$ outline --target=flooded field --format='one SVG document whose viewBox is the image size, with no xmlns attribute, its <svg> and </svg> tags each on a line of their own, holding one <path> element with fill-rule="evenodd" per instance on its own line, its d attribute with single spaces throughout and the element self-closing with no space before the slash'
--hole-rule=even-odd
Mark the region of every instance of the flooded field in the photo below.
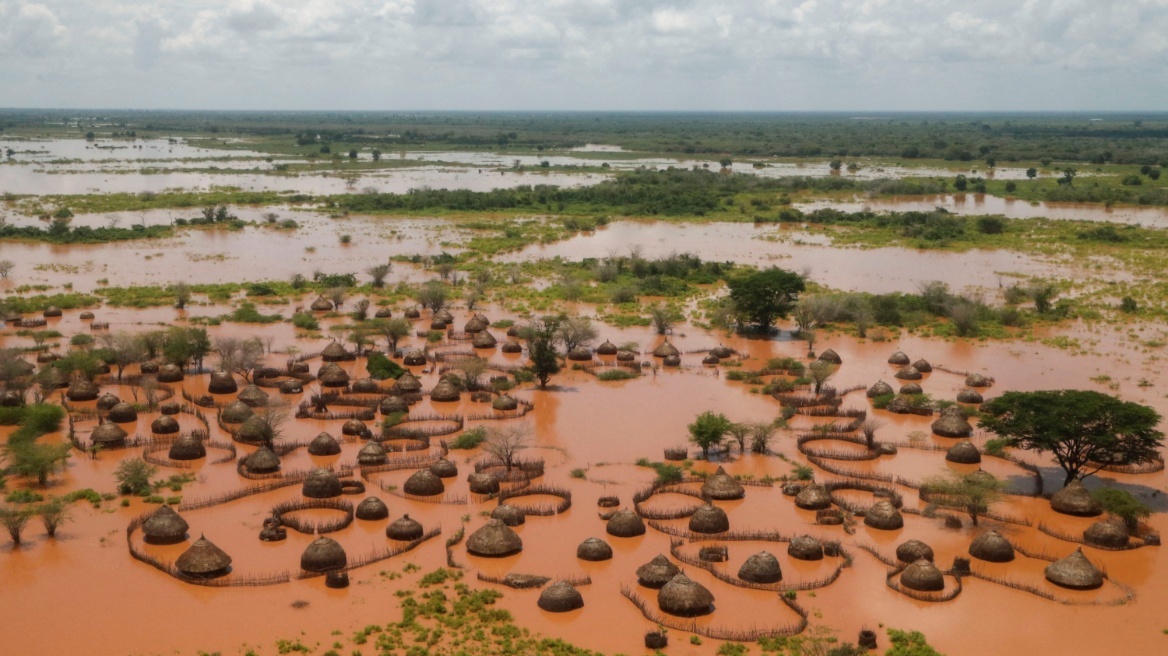
<svg viewBox="0 0 1168 656">
<path fill-rule="evenodd" d="M 846 202 L 820 201 L 796 205 L 801 209 L 807 211 L 825 207 L 852 212 L 865 209 L 877 212 L 886 211 L 931 211 L 939 207 L 957 214 L 970 215 L 1000 215 L 1010 218 L 1044 218 L 1064 220 L 1094 221 L 1158 227 L 1168 227 L 1168 210 L 1157 207 L 1103 207 L 1098 204 L 1027 201 L 982 194 L 956 194 L 936 196 L 875 198 Z"/>
</svg>

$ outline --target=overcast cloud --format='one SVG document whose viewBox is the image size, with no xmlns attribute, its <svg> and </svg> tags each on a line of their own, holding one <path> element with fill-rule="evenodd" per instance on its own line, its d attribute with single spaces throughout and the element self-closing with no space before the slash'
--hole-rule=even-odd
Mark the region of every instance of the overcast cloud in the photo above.
<svg viewBox="0 0 1168 656">
<path fill-rule="evenodd" d="M 261 109 L 843 110 L 1168 110 L 1168 0 L 159 0 L 0 0 L 0 107 L 59 107 Z"/>
</svg>

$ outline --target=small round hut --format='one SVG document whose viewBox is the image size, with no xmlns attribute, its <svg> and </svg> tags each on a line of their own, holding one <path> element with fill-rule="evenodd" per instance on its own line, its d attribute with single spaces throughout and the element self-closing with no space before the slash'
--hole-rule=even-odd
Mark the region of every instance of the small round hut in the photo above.
<svg viewBox="0 0 1168 656">
<path fill-rule="evenodd" d="M 354 418 L 350 418 L 343 423 L 341 431 L 343 435 L 358 437 L 365 439 L 371 436 L 371 432 L 367 426 L 361 420 Z"/>
<path fill-rule="evenodd" d="M 272 473 L 280 470 L 280 462 L 279 458 L 272 449 L 267 446 L 263 446 L 243 460 L 243 466 L 250 472 L 256 474 Z"/>
<path fill-rule="evenodd" d="M 921 380 L 923 377 L 922 373 L 915 367 L 911 365 L 907 365 L 900 368 L 894 375 L 894 377 L 900 380 Z"/>
<path fill-rule="evenodd" d="M 959 403 L 970 404 L 981 404 L 984 400 L 983 395 L 974 389 L 966 388 L 961 391 L 957 394 L 956 399 Z"/>
<path fill-rule="evenodd" d="M 896 557 L 898 561 L 908 564 L 914 563 L 920 560 L 934 561 L 934 551 L 930 546 L 920 540 L 910 539 L 900 544 L 896 550 Z"/>
<path fill-rule="evenodd" d="M 299 394 L 303 393 L 303 384 L 298 380 L 290 379 L 288 380 L 283 380 L 278 383 L 278 389 L 281 394 Z"/>
<path fill-rule="evenodd" d="M 390 395 L 381 400 L 379 407 L 380 412 L 384 415 L 396 414 L 409 412 L 409 406 L 403 397 L 396 395 Z"/>
<path fill-rule="evenodd" d="M 904 366 L 910 364 L 910 359 L 906 354 L 901 351 L 897 351 L 890 355 L 887 361 L 889 364 L 897 366 Z"/>
<path fill-rule="evenodd" d="M 328 300 L 323 298 L 323 296 L 318 296 L 318 298 L 311 303 L 310 308 L 313 312 L 327 312 L 333 310 L 333 304 Z"/>
<path fill-rule="evenodd" d="M 357 394 L 377 394 L 381 391 L 377 381 L 370 377 L 364 377 L 353 382 L 351 388 L 351 392 Z"/>
<path fill-rule="evenodd" d="M 335 341 L 331 341 L 321 352 L 321 359 L 325 362 L 338 362 L 347 360 L 352 358 L 350 353 L 346 351 L 342 345 Z"/>
<path fill-rule="evenodd" d="M 388 461 L 387 453 L 381 443 L 374 441 L 370 441 L 359 450 L 357 460 L 358 464 L 362 466 L 376 466 L 386 464 Z"/>
<path fill-rule="evenodd" d="M 689 520 L 688 527 L 691 532 L 705 534 L 721 533 L 729 530 L 729 524 L 728 517 L 724 510 L 711 504 L 705 504 L 696 510 Z"/>
<path fill-rule="evenodd" d="M 503 394 L 492 399 L 492 408 L 497 411 L 501 411 L 505 412 L 517 410 L 518 408 L 518 401 L 513 397 L 507 394 Z"/>
<path fill-rule="evenodd" d="M 791 540 L 788 546 L 788 556 L 799 560 L 812 561 L 822 560 L 824 556 L 824 551 L 822 543 L 817 539 L 808 535 L 801 535 Z"/>
<path fill-rule="evenodd" d="M 763 551 L 749 557 L 739 569 L 738 576 L 741 580 L 763 584 L 769 584 L 778 582 L 782 580 L 781 569 L 777 558 L 769 552 Z"/>
<path fill-rule="evenodd" d="M 1084 542 L 1089 545 L 1106 549 L 1122 549 L 1127 547 L 1129 543 L 1129 533 L 1127 527 L 1122 520 L 1115 518 L 1109 518 L 1094 523 L 1083 532 Z"/>
<path fill-rule="evenodd" d="M 107 393 L 98 398 L 96 404 L 96 409 L 102 412 L 107 412 L 122 401 L 119 398 L 111 393 Z"/>
<path fill-rule="evenodd" d="M 934 434 L 942 437 L 953 438 L 966 438 L 972 435 L 973 430 L 960 406 L 949 406 L 942 411 L 940 417 L 932 423 L 931 428 Z"/>
<path fill-rule="evenodd" d="M 925 592 L 935 592 L 944 590 L 945 585 L 943 575 L 931 560 L 920 559 L 907 566 L 901 574 L 900 583 L 905 587 L 913 590 Z"/>
<path fill-rule="evenodd" d="M 188 461 L 195 460 L 206 457 L 207 453 L 204 443 L 199 438 L 194 435 L 183 435 L 177 439 L 170 445 L 168 453 L 169 459 L 179 461 Z"/>
<path fill-rule="evenodd" d="M 418 470 L 407 479 L 403 486 L 403 491 L 407 494 L 418 496 L 434 496 L 443 494 L 445 487 L 441 479 L 428 468 Z"/>
<path fill-rule="evenodd" d="M 397 379 L 392 387 L 394 393 L 399 395 L 414 394 L 421 392 L 422 388 L 422 383 L 415 375 L 408 371 L 406 371 Z"/>
<path fill-rule="evenodd" d="M 331 456 L 341 454 L 341 445 L 332 435 L 327 432 L 321 432 L 310 442 L 307 448 L 308 453 L 315 456 Z"/>
<path fill-rule="evenodd" d="M 568 582 L 560 580 L 542 590 L 537 602 L 538 607 L 549 612 L 568 612 L 584 606 L 584 601 L 578 590 Z"/>
<path fill-rule="evenodd" d="M 476 315 L 469 319 L 464 326 L 464 332 L 471 334 L 477 333 L 485 330 L 488 326 L 487 320 L 481 315 Z"/>
<path fill-rule="evenodd" d="M 951 446 L 946 453 L 945 459 L 950 462 L 961 464 L 977 464 L 981 462 L 981 454 L 975 445 L 966 439 Z"/>
<path fill-rule="evenodd" d="M 169 544 L 174 544 L 184 541 L 187 537 L 187 532 L 190 526 L 170 505 L 164 505 L 150 515 L 142 525 L 144 539 L 147 543 L 164 545 Z"/>
<path fill-rule="evenodd" d="M 493 518 L 470 535 L 467 539 L 466 546 L 468 553 L 484 557 L 503 557 L 515 554 L 522 550 L 523 546 L 521 538 L 509 527 L 500 520 Z"/>
<path fill-rule="evenodd" d="M 525 515 L 524 511 L 517 507 L 509 504 L 503 503 L 494 508 L 490 514 L 491 519 L 497 519 L 503 522 L 506 526 L 511 527 L 519 526 L 525 524 Z"/>
<path fill-rule="evenodd" d="M 179 422 L 172 416 L 166 415 L 162 415 L 151 421 L 151 429 L 152 433 L 160 435 L 168 435 L 178 433 L 181 429 Z"/>
<path fill-rule="evenodd" d="M 965 380 L 965 386 L 972 388 L 981 388 L 990 387 L 992 383 L 989 378 L 979 373 L 970 373 Z"/>
<path fill-rule="evenodd" d="M 1050 503 L 1052 510 L 1064 514 L 1085 517 L 1097 516 L 1102 513 L 1102 507 L 1100 503 L 1091 497 L 1090 493 L 1080 480 L 1074 480 L 1051 497 Z"/>
<path fill-rule="evenodd" d="M 407 366 L 423 366 L 427 364 L 427 359 L 426 355 L 422 350 L 416 349 L 412 349 L 403 354 L 403 363 Z"/>
<path fill-rule="evenodd" d="M 370 521 L 387 519 L 389 515 L 389 510 L 386 504 L 380 498 L 376 497 L 370 496 L 360 502 L 356 508 L 355 513 L 355 517 L 360 520 Z"/>
<path fill-rule="evenodd" d="M 567 354 L 567 359 L 576 362 L 587 362 L 592 360 L 593 356 L 592 351 L 585 347 L 581 346 L 571 349 Z"/>
<path fill-rule="evenodd" d="M 710 354 L 720 359 L 728 359 L 734 355 L 734 350 L 724 345 L 720 345 L 710 350 Z"/>
<path fill-rule="evenodd" d="M 604 356 L 615 356 L 619 350 L 617 346 L 610 341 L 607 340 L 596 348 L 596 354 Z"/>
<path fill-rule="evenodd" d="M 248 444 L 261 444 L 266 443 L 273 437 L 273 432 L 269 423 L 262 417 L 258 415 L 253 415 L 240 425 L 236 432 L 235 437 L 238 441 Z"/>
<path fill-rule="evenodd" d="M 1045 577 L 1054 584 L 1071 589 L 1082 590 L 1096 589 L 1102 586 L 1104 579 L 1101 571 L 1090 562 L 1082 552 L 1081 548 L 1077 548 L 1072 554 L 1047 566 L 1044 571 Z"/>
<path fill-rule="evenodd" d="M 391 523 L 386 530 L 386 534 L 388 538 L 400 541 L 411 541 L 419 539 L 425 534 L 422 525 L 407 514 Z"/>
<path fill-rule="evenodd" d="M 196 578 L 214 578 L 228 573 L 232 558 L 206 538 L 202 536 L 174 561 L 176 568 L 185 576 Z"/>
<path fill-rule="evenodd" d="M 971 556 L 984 561 L 1000 563 L 1014 561 L 1015 553 L 1013 546 L 997 531 L 990 530 L 983 533 L 974 538 L 969 547 L 968 551 Z"/>
<path fill-rule="evenodd" d="M 893 394 L 894 392 L 893 388 L 887 383 L 881 380 L 871 386 L 866 393 L 867 398 L 873 398 Z"/>
<path fill-rule="evenodd" d="M 589 537 L 578 545 L 577 552 L 577 558 L 582 560 L 595 562 L 608 560 L 613 557 L 613 551 L 610 545 L 602 539 L 594 537 Z"/>
<path fill-rule="evenodd" d="M 234 377 L 230 372 L 223 370 L 217 370 L 211 374 L 208 387 L 208 391 L 214 394 L 232 394 L 238 392 L 238 386 Z"/>
<path fill-rule="evenodd" d="M 71 383 L 66 391 L 65 395 L 68 400 L 76 402 L 81 401 L 88 401 L 97 399 L 100 392 L 99 387 L 93 382 L 84 378 L 80 378 L 75 380 Z"/>
<path fill-rule="evenodd" d="M 238 400 L 249 407 L 254 408 L 267 406 L 269 395 L 263 389 L 253 383 L 246 386 L 237 396 Z"/>
<path fill-rule="evenodd" d="M 93 444 L 108 448 L 120 446 L 125 443 L 128 433 L 116 424 L 111 422 L 105 422 L 96 427 L 90 435 L 90 439 Z"/>
<path fill-rule="evenodd" d="M 435 402 L 457 402 L 460 398 L 460 392 L 456 386 L 448 379 L 444 378 L 433 389 L 430 394 L 431 400 Z"/>
<path fill-rule="evenodd" d="M 497 340 L 489 331 L 485 329 L 475 334 L 472 340 L 472 346 L 477 349 L 486 349 L 495 348 L 498 344 Z"/>
<path fill-rule="evenodd" d="M 901 514 L 891 502 L 886 499 L 880 499 L 874 503 L 872 507 L 867 510 L 864 521 L 865 525 L 880 530 L 895 530 L 903 527 L 903 518 Z"/>
<path fill-rule="evenodd" d="M 440 458 L 429 466 L 431 472 L 440 478 L 453 478 L 458 476 L 458 470 L 456 464 L 445 458 Z"/>
<path fill-rule="evenodd" d="M 679 568 L 663 555 L 659 554 L 650 561 L 639 567 L 636 572 L 640 585 L 654 589 L 660 589 L 681 572 Z"/>
<path fill-rule="evenodd" d="M 627 509 L 622 509 L 615 512 L 609 519 L 606 525 L 606 532 L 612 536 L 626 538 L 644 535 L 646 531 L 646 527 L 641 517 L 631 510 Z"/>
<path fill-rule="evenodd" d="M 663 343 L 656 347 L 652 352 L 653 357 L 666 358 L 671 356 L 678 357 L 681 355 L 679 350 L 666 339 Z"/>
<path fill-rule="evenodd" d="M 487 495 L 499 493 L 500 485 L 498 478 L 488 473 L 472 473 L 468 475 L 467 479 L 470 492 L 481 495 Z"/>
<path fill-rule="evenodd" d="M 342 486 L 340 480 L 332 471 L 322 468 L 318 468 L 309 473 L 302 486 L 302 493 L 305 497 L 320 499 L 336 497 L 342 495 Z"/>
<path fill-rule="evenodd" d="M 309 572 L 325 572 L 343 570 L 347 564 L 347 557 L 343 548 L 336 540 L 326 536 L 321 536 L 312 541 L 302 554 L 300 564 L 302 570 Z"/>
<path fill-rule="evenodd" d="M 220 413 L 221 419 L 226 423 L 241 424 L 254 415 L 253 409 L 242 401 L 235 401 L 224 406 Z"/>
<path fill-rule="evenodd" d="M 349 384 L 350 376 L 343 368 L 334 362 L 328 362 L 318 369 L 317 376 L 323 386 L 328 387 L 345 387 Z"/>
<path fill-rule="evenodd" d="M 711 592 L 700 584 L 688 578 L 685 574 L 679 573 L 663 586 L 658 593 L 658 606 L 663 612 L 673 615 L 685 617 L 694 617 L 710 613 L 713 609 L 714 598 Z"/>
<path fill-rule="evenodd" d="M 161 367 L 157 375 L 158 382 L 165 383 L 171 383 L 180 382 L 184 380 L 185 375 L 182 369 L 176 365 L 167 363 Z"/>
<path fill-rule="evenodd" d="M 811 483 L 802 488 L 795 497 L 794 502 L 797 507 L 806 510 L 819 510 L 829 508 L 832 502 L 829 494 L 824 486 L 815 483 Z"/>
<path fill-rule="evenodd" d="M 522 352 L 522 345 L 517 341 L 513 339 L 508 339 L 501 348 L 503 353 L 513 354 Z"/>
<path fill-rule="evenodd" d="M 918 372 L 925 373 L 929 373 L 933 371 L 933 368 L 930 363 L 926 360 L 922 358 L 912 363 L 912 365 Z"/>
<path fill-rule="evenodd" d="M 818 360 L 832 364 L 838 365 L 842 364 L 842 358 L 832 349 L 828 348 L 819 355 Z"/>
<path fill-rule="evenodd" d="M 919 395 L 923 393 L 923 389 L 921 385 L 914 382 L 903 384 L 899 389 L 899 395 Z"/>
<path fill-rule="evenodd" d="M 111 408 L 107 414 L 107 420 L 118 423 L 129 423 L 136 422 L 138 417 L 137 411 L 133 405 L 124 401 L 116 404 Z"/>
<path fill-rule="evenodd" d="M 726 472 L 723 467 L 719 466 L 715 473 L 707 477 L 701 486 L 701 496 L 715 500 L 729 500 L 740 499 L 745 496 L 745 489 L 740 483 Z"/>
</svg>

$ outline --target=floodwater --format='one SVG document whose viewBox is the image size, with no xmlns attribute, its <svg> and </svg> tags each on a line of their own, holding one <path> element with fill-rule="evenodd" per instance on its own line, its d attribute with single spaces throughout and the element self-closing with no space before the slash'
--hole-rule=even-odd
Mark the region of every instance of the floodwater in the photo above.
<svg viewBox="0 0 1168 656">
<path fill-rule="evenodd" d="M 809 211 L 826 207 L 851 212 L 863 210 L 880 211 L 931 211 L 936 208 L 943 208 L 953 213 L 965 215 L 1002 215 L 1009 218 L 1044 218 L 1064 220 L 1094 221 L 1160 227 L 1168 227 L 1168 210 L 1157 207 L 1124 206 L 1104 207 L 1098 204 L 1028 201 L 983 194 L 970 194 L 874 198 L 850 201 L 819 201 L 795 204 L 800 210 Z"/>
</svg>

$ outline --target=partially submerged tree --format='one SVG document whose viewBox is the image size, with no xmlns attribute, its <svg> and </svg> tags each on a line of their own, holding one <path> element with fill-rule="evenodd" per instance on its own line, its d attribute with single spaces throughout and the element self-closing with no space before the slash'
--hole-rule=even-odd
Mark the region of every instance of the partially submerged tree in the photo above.
<svg viewBox="0 0 1168 656">
<path fill-rule="evenodd" d="M 559 356 L 554 347 L 562 320 L 560 316 L 545 315 L 528 323 L 524 330 L 524 338 L 526 339 L 530 361 L 528 368 L 538 379 L 541 389 L 546 389 L 547 383 L 551 376 L 559 372 L 561 368 Z"/>
<path fill-rule="evenodd" d="M 192 293 L 188 284 L 184 282 L 178 282 L 173 285 L 173 289 L 175 296 L 175 309 L 184 309 L 186 304 L 190 301 Z"/>
<path fill-rule="evenodd" d="M 432 280 L 421 285 L 414 293 L 414 298 L 423 309 L 429 308 L 434 312 L 438 312 L 444 308 L 448 301 L 448 297 L 447 286 L 440 281 Z"/>
<path fill-rule="evenodd" d="M 709 460 L 709 452 L 711 448 L 719 447 L 732 424 L 726 416 L 720 413 L 715 414 L 711 411 L 707 411 L 700 414 L 688 427 L 690 435 L 690 441 L 702 449 L 704 459 Z"/>
<path fill-rule="evenodd" d="M 105 334 L 100 337 L 102 346 L 112 359 L 112 363 L 117 369 L 117 380 L 121 383 L 124 370 L 128 365 L 141 361 L 145 356 L 145 348 L 142 340 L 136 335 L 123 331 Z"/>
<path fill-rule="evenodd" d="M 12 271 L 15 267 L 15 263 L 13 261 L 6 259 L 2 259 L 0 262 L 0 279 L 7 279 Z"/>
<path fill-rule="evenodd" d="M 838 370 L 838 366 L 830 362 L 822 360 L 817 360 L 807 367 L 807 376 L 811 380 L 815 394 L 820 394 L 826 384 L 835 374 Z"/>
<path fill-rule="evenodd" d="M 151 479 L 158 469 L 141 458 L 133 458 L 121 461 L 116 469 L 114 474 L 118 484 L 118 491 L 122 494 L 133 494 L 141 496 L 149 494 L 151 490 Z"/>
<path fill-rule="evenodd" d="M 761 454 L 765 454 L 769 450 L 769 446 L 774 437 L 778 427 L 774 423 L 761 422 L 750 424 L 750 448 L 752 453 Z"/>
<path fill-rule="evenodd" d="M 1122 519 L 1129 532 L 1135 532 L 1141 519 L 1149 517 L 1151 513 L 1150 508 L 1126 490 L 1115 488 L 1101 488 L 1091 492 L 1091 497 L 1099 503 L 1105 511 L 1114 516 Z"/>
<path fill-rule="evenodd" d="M 399 340 L 409 335 L 411 330 L 411 325 L 405 318 L 392 318 L 390 319 L 375 319 L 370 322 L 370 327 L 378 333 L 381 337 L 385 339 L 388 353 L 392 354 L 396 351 Z"/>
<path fill-rule="evenodd" d="M 931 478 L 924 482 L 922 489 L 930 493 L 929 501 L 937 505 L 961 509 L 969 515 L 974 526 L 978 525 L 979 517 L 988 512 L 990 506 L 1000 500 L 1006 483 L 988 476 L 973 474 L 963 474 L 951 471 L 946 476 Z"/>
<path fill-rule="evenodd" d="M 239 373 L 244 376 L 245 380 L 250 380 L 251 372 L 263 363 L 265 351 L 263 343 L 258 337 L 246 338 L 223 337 L 214 339 L 214 347 L 220 368 L 226 371 Z"/>
<path fill-rule="evenodd" d="M 31 516 L 29 509 L 9 506 L 0 506 L 0 525 L 3 525 L 9 534 L 14 546 L 19 546 L 22 542 L 22 533 Z"/>
<path fill-rule="evenodd" d="M 655 303 L 649 306 L 648 310 L 650 317 L 651 325 L 659 335 L 664 335 L 668 333 L 672 333 L 674 327 L 679 323 L 684 320 L 684 316 L 676 307 L 659 303 Z"/>
<path fill-rule="evenodd" d="M 589 317 L 578 316 L 569 318 L 561 317 L 556 335 L 564 347 L 565 351 L 570 353 L 574 349 L 588 346 L 599 336 L 599 332 Z"/>
<path fill-rule="evenodd" d="M 524 424 L 501 427 L 492 427 L 487 430 L 487 436 L 482 445 L 482 450 L 500 461 L 509 475 L 513 468 L 519 453 L 530 446 L 531 436 L 530 427 Z"/>
<path fill-rule="evenodd" d="M 874 418 L 868 418 L 860 424 L 858 429 L 861 435 L 864 437 L 866 446 L 870 450 L 875 447 L 875 435 L 877 430 L 883 426 L 883 422 Z"/>
<path fill-rule="evenodd" d="M 9 472 L 36 479 L 39 485 L 43 486 L 47 485 L 49 476 L 63 468 L 70 455 L 71 446 L 67 444 L 40 444 L 29 441 L 11 441 L 3 447 L 2 453 L 9 466 Z"/>
<path fill-rule="evenodd" d="M 769 331 L 776 319 L 785 317 L 789 313 L 805 286 L 804 278 L 797 273 L 774 267 L 768 269 L 756 271 L 728 279 L 729 296 L 734 305 L 739 326 L 750 325 L 761 331 Z"/>
<path fill-rule="evenodd" d="M 389 262 L 377 265 L 367 268 L 366 273 L 372 278 L 371 285 L 375 288 L 380 288 L 384 287 L 385 279 L 391 271 L 393 265 Z"/>
<path fill-rule="evenodd" d="M 63 498 L 58 497 L 54 497 L 37 506 L 35 510 L 45 529 L 48 537 L 55 538 L 56 530 L 62 525 L 72 519 L 68 504 Z"/>
</svg>

